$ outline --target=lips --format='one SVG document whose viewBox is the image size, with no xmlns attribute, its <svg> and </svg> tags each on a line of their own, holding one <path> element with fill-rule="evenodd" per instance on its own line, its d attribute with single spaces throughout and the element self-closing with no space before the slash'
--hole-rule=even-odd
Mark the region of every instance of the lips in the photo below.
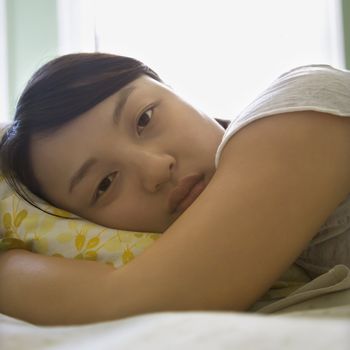
<svg viewBox="0 0 350 350">
<path fill-rule="evenodd" d="M 197 174 L 195 175 L 191 175 L 184 178 L 180 180 L 178 185 L 170 194 L 168 203 L 170 212 L 173 213 L 179 209 L 186 209 L 187 206 L 191 204 L 194 200 L 205 187 L 204 182 L 204 174 Z M 202 181 L 203 185 L 202 187 L 200 183 Z"/>
</svg>

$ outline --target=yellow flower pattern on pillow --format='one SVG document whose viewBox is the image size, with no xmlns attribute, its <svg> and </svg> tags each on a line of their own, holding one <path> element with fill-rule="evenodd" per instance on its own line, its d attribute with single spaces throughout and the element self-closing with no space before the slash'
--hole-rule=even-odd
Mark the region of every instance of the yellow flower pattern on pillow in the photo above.
<svg viewBox="0 0 350 350">
<path fill-rule="evenodd" d="M 120 267 L 128 263 L 158 239 L 161 234 L 117 230 L 104 227 L 76 217 L 72 214 L 49 205 L 39 199 L 37 204 L 43 209 L 54 214 L 72 218 L 60 218 L 41 211 L 20 198 L 11 190 L 2 176 L 0 176 L 0 212 L 1 216 L 0 231 L 0 251 L 15 248 L 23 248 L 44 255 L 78 259 L 96 260 L 110 264 L 116 267 Z"/>
</svg>

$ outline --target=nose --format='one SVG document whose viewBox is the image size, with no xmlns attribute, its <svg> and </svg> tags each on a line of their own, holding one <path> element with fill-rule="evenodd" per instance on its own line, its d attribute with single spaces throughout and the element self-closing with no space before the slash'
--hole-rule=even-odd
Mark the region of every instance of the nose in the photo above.
<svg viewBox="0 0 350 350">
<path fill-rule="evenodd" d="M 159 154 L 152 152 L 142 151 L 136 160 L 137 173 L 140 174 L 139 178 L 143 187 L 150 192 L 156 192 L 162 188 L 162 185 L 170 181 L 171 180 L 175 165 L 175 158 L 168 154 Z"/>
</svg>

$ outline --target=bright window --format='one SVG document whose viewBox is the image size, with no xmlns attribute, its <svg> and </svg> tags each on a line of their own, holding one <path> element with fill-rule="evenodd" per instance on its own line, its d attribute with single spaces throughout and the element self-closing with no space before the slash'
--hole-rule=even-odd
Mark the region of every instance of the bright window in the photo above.
<svg viewBox="0 0 350 350">
<path fill-rule="evenodd" d="M 211 116 L 231 118 L 237 113 L 268 84 L 281 73 L 296 66 L 313 63 L 325 63 L 340 67 L 344 66 L 342 47 L 341 25 L 338 13 L 338 1 L 322 0 L 178 0 L 129 0 L 125 1 L 99 0 L 93 3 L 89 1 L 94 16 L 95 48 L 102 52 L 108 52 L 135 57 L 151 67 L 184 98 Z"/>
</svg>

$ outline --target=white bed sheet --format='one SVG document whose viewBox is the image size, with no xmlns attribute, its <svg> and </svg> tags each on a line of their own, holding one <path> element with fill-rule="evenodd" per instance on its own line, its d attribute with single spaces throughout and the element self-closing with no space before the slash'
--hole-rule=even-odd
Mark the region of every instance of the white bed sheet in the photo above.
<svg viewBox="0 0 350 350">
<path fill-rule="evenodd" d="M 323 309 L 316 309 L 309 311 L 301 311 L 279 315 L 265 315 L 235 312 L 166 312 L 147 314 L 114 321 L 80 326 L 48 327 L 35 326 L 0 314 L 0 320 L 1 350 L 39 350 L 44 349 L 57 350 L 78 349 L 84 350 L 141 349 L 164 350 L 179 349 L 204 350 L 208 349 L 263 350 L 290 350 L 294 349 L 341 350 L 350 350 L 350 306 L 339 306 L 327 309 L 327 317 Z"/>
</svg>

